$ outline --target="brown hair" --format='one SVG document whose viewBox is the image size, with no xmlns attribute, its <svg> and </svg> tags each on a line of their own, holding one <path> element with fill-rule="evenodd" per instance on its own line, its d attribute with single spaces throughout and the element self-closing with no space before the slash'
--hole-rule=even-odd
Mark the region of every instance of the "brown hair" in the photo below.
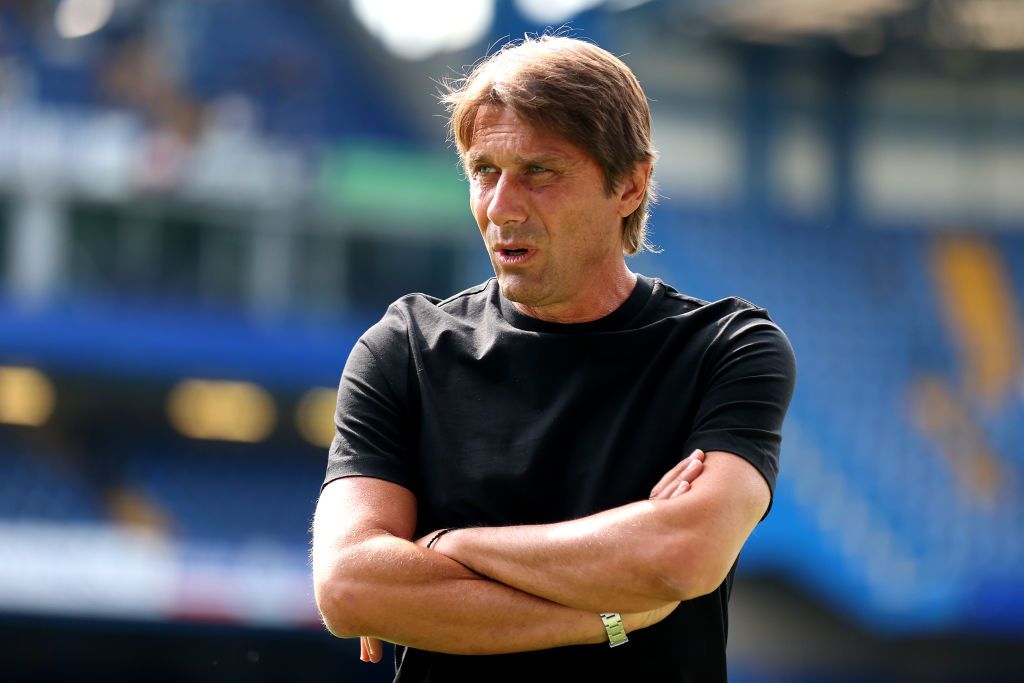
<svg viewBox="0 0 1024 683">
<path fill-rule="evenodd" d="M 449 111 L 449 133 L 463 157 L 470 146 L 475 119 L 480 106 L 493 105 L 508 107 L 524 122 L 558 135 L 588 153 L 602 169 L 606 191 L 609 195 L 629 176 L 637 162 L 653 162 L 656 156 L 651 140 L 650 113 L 646 97 L 635 75 L 620 59 L 594 44 L 565 36 L 542 35 L 508 43 L 476 65 L 465 78 L 446 81 L 441 99 Z M 652 247 L 646 236 L 649 207 L 656 197 L 652 179 L 638 209 L 623 220 L 623 252 L 629 256 Z"/>
</svg>

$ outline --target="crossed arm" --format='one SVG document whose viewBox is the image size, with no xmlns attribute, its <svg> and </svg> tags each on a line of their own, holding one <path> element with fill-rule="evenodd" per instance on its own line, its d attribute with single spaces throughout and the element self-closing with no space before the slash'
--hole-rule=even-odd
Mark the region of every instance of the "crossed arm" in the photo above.
<svg viewBox="0 0 1024 683">
<path fill-rule="evenodd" d="M 363 636 L 364 658 L 377 660 L 380 652 L 367 652 L 378 638 L 427 650 L 466 654 L 495 654 L 605 641 L 606 636 L 597 611 L 621 611 L 628 632 L 651 625 L 666 617 L 679 602 L 710 592 L 721 584 L 750 532 L 764 513 L 769 500 L 768 486 L 754 467 L 738 456 L 719 451 L 690 456 L 662 478 L 648 499 L 575 520 L 547 525 L 461 529 L 443 536 L 431 550 L 424 547 L 429 536 L 414 542 L 416 499 L 407 489 L 381 480 L 359 477 L 335 480 L 323 490 L 314 520 L 313 571 L 317 604 L 331 633 L 343 637 Z"/>
</svg>

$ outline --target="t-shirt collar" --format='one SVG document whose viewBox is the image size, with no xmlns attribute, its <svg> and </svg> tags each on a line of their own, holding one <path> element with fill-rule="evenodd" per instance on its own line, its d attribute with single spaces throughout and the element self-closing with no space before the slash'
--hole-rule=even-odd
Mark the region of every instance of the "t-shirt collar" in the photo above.
<svg viewBox="0 0 1024 683">
<path fill-rule="evenodd" d="M 518 329 L 539 332 L 571 334 L 580 333 L 607 332 L 628 329 L 628 324 L 643 310 L 653 291 L 653 280 L 638 274 L 636 284 L 627 299 L 617 308 L 604 317 L 591 321 L 576 323 L 559 323 L 542 320 L 522 313 L 513 304 L 500 293 L 500 289 L 495 282 L 502 315 L 509 323 Z"/>
</svg>

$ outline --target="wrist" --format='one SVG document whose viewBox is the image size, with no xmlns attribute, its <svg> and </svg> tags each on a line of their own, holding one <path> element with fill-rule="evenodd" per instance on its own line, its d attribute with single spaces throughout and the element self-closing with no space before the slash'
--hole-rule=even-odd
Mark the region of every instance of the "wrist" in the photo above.
<svg viewBox="0 0 1024 683">
<path fill-rule="evenodd" d="M 650 624 L 650 617 L 649 613 L 622 613 L 621 615 L 623 626 L 627 634 L 643 629 Z"/>
<path fill-rule="evenodd" d="M 438 550 L 437 546 L 439 541 L 445 536 L 457 530 L 456 528 L 444 528 L 434 533 L 426 544 L 426 548 L 429 549 Z"/>
<path fill-rule="evenodd" d="M 625 624 L 621 615 L 617 613 L 600 613 L 600 617 L 603 623 L 605 630 L 609 647 L 613 648 L 628 643 Z"/>
</svg>

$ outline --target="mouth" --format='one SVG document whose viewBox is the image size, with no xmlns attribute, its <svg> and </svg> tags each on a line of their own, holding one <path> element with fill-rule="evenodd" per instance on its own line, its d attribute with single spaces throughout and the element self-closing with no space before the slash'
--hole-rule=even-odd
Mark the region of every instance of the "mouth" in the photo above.
<svg viewBox="0 0 1024 683">
<path fill-rule="evenodd" d="M 511 266 L 523 264 L 531 258 L 536 252 L 534 249 L 514 247 L 515 248 L 499 248 L 495 250 L 496 258 L 502 265 Z"/>
</svg>

